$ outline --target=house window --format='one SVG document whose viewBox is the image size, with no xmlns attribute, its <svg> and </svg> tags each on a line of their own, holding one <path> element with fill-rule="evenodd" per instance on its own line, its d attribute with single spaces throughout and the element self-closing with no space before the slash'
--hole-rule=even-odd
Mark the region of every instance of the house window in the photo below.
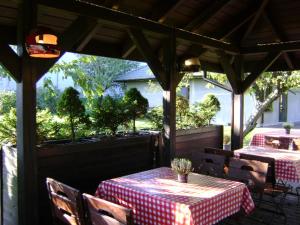
<svg viewBox="0 0 300 225">
<path fill-rule="evenodd" d="M 189 87 L 182 87 L 180 92 L 182 96 L 183 96 L 187 99 L 189 100 L 189 93 L 190 91 Z"/>
</svg>

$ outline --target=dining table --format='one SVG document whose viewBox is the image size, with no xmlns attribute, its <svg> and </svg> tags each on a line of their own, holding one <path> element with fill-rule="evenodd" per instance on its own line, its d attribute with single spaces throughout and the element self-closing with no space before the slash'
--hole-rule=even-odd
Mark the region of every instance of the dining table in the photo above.
<svg viewBox="0 0 300 225">
<path fill-rule="evenodd" d="M 240 182 L 223 179 L 195 173 L 189 174 L 187 183 L 180 183 L 177 179 L 177 174 L 168 167 L 162 167 L 103 181 L 99 185 L 96 191 L 96 196 L 132 209 L 135 224 L 144 225 L 197 225 L 201 224 L 206 225 L 214 224 L 242 210 L 247 214 L 251 213 L 255 207 L 249 191 L 245 184 Z"/>
<path fill-rule="evenodd" d="M 299 186 L 300 180 L 300 152 L 298 151 L 291 151 L 280 149 L 276 149 L 263 147 L 253 146 L 250 146 L 240 149 L 234 151 L 234 155 L 238 157 L 241 153 L 251 155 L 273 158 L 275 162 L 275 176 L 277 180 L 281 180 L 285 182 L 289 182 L 293 186 Z"/>
<path fill-rule="evenodd" d="M 276 128 L 270 130 L 258 132 L 254 134 L 250 142 L 251 147 L 252 146 L 267 147 L 277 149 L 279 149 L 300 150 L 300 129 L 292 129 L 289 134 L 286 133 L 284 129 Z"/>
</svg>

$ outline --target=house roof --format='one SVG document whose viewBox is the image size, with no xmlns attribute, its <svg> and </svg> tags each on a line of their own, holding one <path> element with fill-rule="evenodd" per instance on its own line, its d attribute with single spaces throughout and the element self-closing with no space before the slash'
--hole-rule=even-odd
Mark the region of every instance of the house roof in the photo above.
<svg viewBox="0 0 300 225">
<path fill-rule="evenodd" d="M 130 71 L 120 75 L 115 81 L 118 82 L 138 81 L 148 80 L 152 80 L 156 79 L 153 73 L 150 68 L 146 65 L 139 67 L 136 69 L 132 71 Z M 195 78 L 199 78 L 202 77 L 202 72 L 196 72 L 198 73 L 193 73 L 193 77 Z"/>
<path fill-rule="evenodd" d="M 139 80 L 151 80 L 156 78 L 150 69 L 147 65 L 144 65 L 132 71 L 130 71 L 120 75 L 115 81 L 118 82 L 128 81 Z"/>
</svg>

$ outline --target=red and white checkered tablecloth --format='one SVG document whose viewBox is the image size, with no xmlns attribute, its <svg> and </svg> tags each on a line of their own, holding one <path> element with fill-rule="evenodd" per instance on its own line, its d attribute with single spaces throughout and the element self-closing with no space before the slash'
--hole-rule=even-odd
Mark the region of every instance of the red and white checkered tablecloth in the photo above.
<svg viewBox="0 0 300 225">
<path fill-rule="evenodd" d="M 269 157 L 275 159 L 275 173 L 276 179 L 280 179 L 286 181 L 295 182 L 299 183 L 300 181 L 300 152 L 298 151 L 289 151 L 285 150 L 268 148 L 254 146 L 250 146 L 245 148 L 237 150 L 234 151 L 234 153 L 237 157 L 241 153 L 260 156 Z"/>
<path fill-rule="evenodd" d="M 254 204 L 248 189 L 243 183 L 192 173 L 189 176 L 188 183 L 178 183 L 176 174 L 169 168 L 165 167 L 155 169 L 101 182 L 96 192 L 97 196 L 133 209 L 134 218 L 134 222 L 140 225 L 195 225 L 201 224 L 206 225 L 213 224 L 237 212 L 242 208 L 248 215 L 254 208 Z"/>
<path fill-rule="evenodd" d="M 250 146 L 255 146 L 266 147 L 265 144 L 265 137 L 267 136 L 277 138 L 281 138 L 279 139 L 284 140 L 289 143 L 291 140 L 300 138 L 300 130 L 292 129 L 290 134 L 286 134 L 284 130 L 285 129 L 278 129 L 274 130 L 265 132 L 259 133 L 254 134 L 250 142 Z"/>
</svg>

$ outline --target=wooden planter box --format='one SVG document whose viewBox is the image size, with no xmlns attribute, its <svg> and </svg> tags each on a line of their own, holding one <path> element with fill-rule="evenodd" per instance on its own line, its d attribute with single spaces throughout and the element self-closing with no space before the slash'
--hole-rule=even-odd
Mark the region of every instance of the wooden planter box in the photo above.
<svg viewBox="0 0 300 225">
<path fill-rule="evenodd" d="M 12 146 L 3 146 L 1 152 L 0 150 L 1 156 L 1 177 L 2 175 L 1 182 L 1 201 L 3 208 L 1 208 L 1 212 L 3 221 L 3 225 L 14 225 L 19 224 L 17 215 L 18 211 L 17 204 L 18 206 L 17 195 L 17 149 Z"/>
<path fill-rule="evenodd" d="M 93 194 L 96 189 L 98 184 L 103 180 L 115 177 L 133 173 L 153 168 L 153 160 L 156 149 L 158 135 L 144 135 L 140 136 L 115 138 L 108 138 L 104 140 L 94 142 L 86 143 L 59 145 L 51 145 L 38 148 L 38 172 L 39 182 L 40 224 L 49 224 L 47 220 L 51 220 L 51 216 L 45 183 L 45 177 L 51 177 L 79 189 L 83 192 L 88 192 Z M 44 212 L 48 212 L 46 216 Z"/>
<path fill-rule="evenodd" d="M 176 133 L 176 157 L 182 157 L 190 159 L 194 166 L 198 164 L 196 156 L 197 152 L 203 152 L 205 147 L 211 147 L 218 148 L 222 149 L 223 145 L 223 126 L 211 126 L 205 127 L 195 129 L 185 130 L 178 130 Z"/>
</svg>

